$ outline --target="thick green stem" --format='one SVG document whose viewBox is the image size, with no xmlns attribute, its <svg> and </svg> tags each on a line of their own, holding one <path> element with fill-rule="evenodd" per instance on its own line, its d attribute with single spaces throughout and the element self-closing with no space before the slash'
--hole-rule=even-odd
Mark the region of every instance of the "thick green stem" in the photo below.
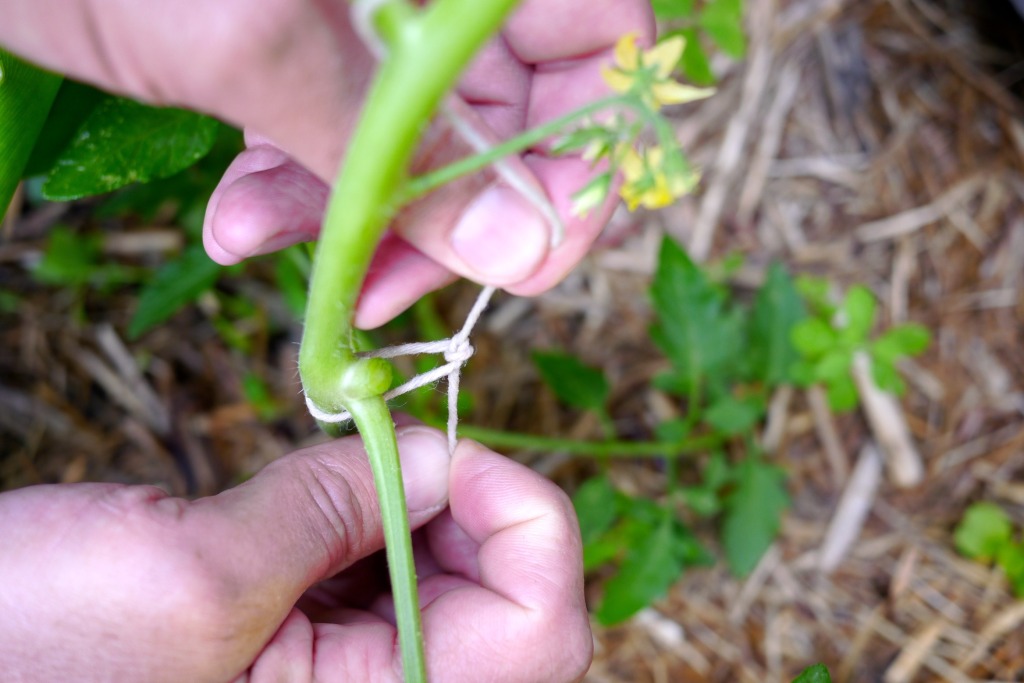
<svg viewBox="0 0 1024 683">
<path fill-rule="evenodd" d="M 415 147 L 444 95 L 451 89 L 462 70 L 490 36 L 495 33 L 517 0 L 437 0 L 422 10 L 402 0 L 381 4 L 373 18 L 387 49 L 365 101 L 363 112 L 331 195 L 313 266 L 299 366 L 305 394 L 321 410 L 329 412 L 351 411 L 364 440 L 380 500 L 406 681 L 426 681 L 415 572 L 393 424 L 381 395 L 387 388 L 389 374 L 378 364 L 355 358 L 351 318 L 374 251 L 399 204 L 398 193 Z"/>
<path fill-rule="evenodd" d="M 42 129 L 63 78 L 32 66 L 0 48 L 0 219 L 4 215 Z"/>
<path fill-rule="evenodd" d="M 377 396 L 349 402 L 348 407 L 363 438 L 366 450 L 369 454 L 382 516 L 388 564 L 391 569 L 391 584 L 400 638 L 404 675 L 407 681 L 426 681 L 425 661 L 415 571 L 396 571 L 395 568 L 414 568 L 411 534 L 393 421 L 384 399 Z"/>
</svg>

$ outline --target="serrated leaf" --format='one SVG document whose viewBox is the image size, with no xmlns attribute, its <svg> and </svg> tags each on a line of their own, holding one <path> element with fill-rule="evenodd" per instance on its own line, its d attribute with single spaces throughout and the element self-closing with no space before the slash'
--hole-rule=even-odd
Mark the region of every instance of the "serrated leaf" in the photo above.
<svg viewBox="0 0 1024 683">
<path fill-rule="evenodd" d="M 764 402 L 756 397 L 749 397 L 740 399 L 727 395 L 714 402 L 706 411 L 704 417 L 705 421 L 717 431 L 727 436 L 733 436 L 750 431 L 764 415 L 765 407 Z"/>
<path fill-rule="evenodd" d="M 172 175 L 188 167 L 209 152 L 215 141 L 219 124 L 216 120 L 185 110 L 170 108 L 154 108 L 123 98 L 112 98 L 100 102 L 81 126 L 71 143 L 58 158 L 43 186 L 44 196 L 51 200 L 69 200 L 107 192 L 134 182 L 143 182 Z"/>
<path fill-rule="evenodd" d="M 746 38 L 743 30 L 742 15 L 742 3 L 737 0 L 713 0 L 704 7 L 698 18 L 698 22 L 701 27 L 727 55 L 737 59 L 742 58 L 746 51 Z"/>
<path fill-rule="evenodd" d="M 876 308 L 876 301 L 874 295 L 865 287 L 858 284 L 849 288 L 840 309 L 843 321 L 843 326 L 840 333 L 842 339 L 853 344 L 859 344 L 866 340 L 874 324 Z"/>
<path fill-rule="evenodd" d="M 743 577 L 748 575 L 777 536 L 781 523 L 781 515 L 788 506 L 789 498 L 784 487 L 784 472 L 779 468 L 753 457 L 747 457 L 736 468 L 736 487 L 725 500 L 726 511 L 722 531 L 722 540 L 727 561 L 733 574 Z"/>
<path fill-rule="evenodd" d="M 652 338 L 674 365 L 669 379 L 662 380 L 663 385 L 684 394 L 695 385 L 710 383 L 725 385 L 738 371 L 741 344 L 740 317 L 727 309 L 725 296 L 721 289 L 713 285 L 680 247 L 667 237 L 662 243 L 657 270 L 651 289 L 653 304 L 658 320 L 651 332 Z"/>
<path fill-rule="evenodd" d="M 954 533 L 954 542 L 958 551 L 966 557 L 977 560 L 988 561 L 996 557 L 1001 547 L 1011 541 L 1013 530 L 1011 521 L 1005 511 L 997 505 L 987 502 L 981 502 L 970 505 Z"/>
<path fill-rule="evenodd" d="M 676 541 L 673 521 L 670 515 L 664 514 L 661 521 L 631 547 L 617 574 L 606 583 L 604 596 L 596 612 L 597 621 L 606 625 L 620 623 L 665 594 L 684 569 L 684 565 L 675 546 Z"/>
<path fill-rule="evenodd" d="M 137 309 L 129 324 L 128 334 L 131 339 L 135 339 L 148 330 L 166 320 L 184 306 L 193 301 L 201 294 L 212 287 L 222 271 L 222 267 L 211 260 L 206 254 L 201 245 L 195 245 L 186 249 L 179 258 L 164 265 L 141 291 Z"/>
<path fill-rule="evenodd" d="M 573 407 L 600 413 L 604 410 L 610 389 L 606 377 L 601 370 L 587 365 L 575 357 L 564 353 L 535 351 L 532 355 L 535 364 L 545 382 L 562 402 Z"/>
<path fill-rule="evenodd" d="M 602 476 L 589 479 L 581 485 L 573 496 L 572 500 L 579 522 L 582 540 L 584 544 L 592 543 L 611 527 L 616 517 L 616 491 L 607 477 Z"/>
<path fill-rule="evenodd" d="M 798 677 L 794 679 L 792 683 L 831 683 L 832 681 L 828 669 L 822 664 L 816 664 L 804 670 Z"/>
<path fill-rule="evenodd" d="M 752 367 L 756 377 L 771 387 L 790 380 L 790 370 L 798 356 L 792 337 L 793 328 L 801 321 L 807 318 L 807 312 L 790 276 L 780 264 L 773 264 L 768 270 L 766 281 L 757 293 L 752 313 L 750 329 L 750 351 Z"/>
<path fill-rule="evenodd" d="M 838 340 L 837 334 L 832 327 L 819 318 L 807 318 L 794 325 L 791 334 L 791 340 L 795 349 L 801 354 L 813 360 L 821 357 L 834 348 Z"/>
</svg>

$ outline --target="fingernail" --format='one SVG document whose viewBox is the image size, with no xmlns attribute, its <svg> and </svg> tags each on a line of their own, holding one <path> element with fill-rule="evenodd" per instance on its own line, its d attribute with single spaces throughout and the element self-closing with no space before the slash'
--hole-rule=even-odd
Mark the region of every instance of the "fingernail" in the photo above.
<svg viewBox="0 0 1024 683">
<path fill-rule="evenodd" d="M 423 512 L 433 510 L 447 503 L 450 462 L 446 437 L 436 430 L 417 425 L 399 428 L 397 434 L 402 474 L 409 512 Z"/>
<path fill-rule="evenodd" d="M 469 270 L 488 284 L 509 284 L 522 281 L 534 272 L 548 251 L 548 228 L 542 216 L 520 195 L 509 187 L 492 186 L 475 199 L 460 218 L 451 236 L 453 249 Z"/>
</svg>

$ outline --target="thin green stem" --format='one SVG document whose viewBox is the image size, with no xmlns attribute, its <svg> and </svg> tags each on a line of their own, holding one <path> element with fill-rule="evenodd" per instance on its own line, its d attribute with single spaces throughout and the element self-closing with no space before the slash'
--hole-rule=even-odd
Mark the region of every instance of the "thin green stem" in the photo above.
<svg viewBox="0 0 1024 683">
<path fill-rule="evenodd" d="M 394 426 L 388 407 L 381 396 L 349 402 L 348 407 L 362 436 L 372 469 L 382 517 L 387 558 L 391 574 L 391 581 L 405 678 L 409 681 L 426 681 L 425 659 L 415 571 L 396 571 L 396 568 L 414 568 L 411 534 Z"/>
<path fill-rule="evenodd" d="M 510 432 L 460 424 L 459 429 L 460 436 L 472 439 L 492 447 L 542 451 L 555 451 L 578 455 L 605 458 L 611 457 L 632 458 L 672 458 L 699 453 L 719 445 L 723 442 L 722 438 L 716 435 L 692 437 L 673 442 L 607 441 L 584 441 Z"/>
<path fill-rule="evenodd" d="M 403 203 L 408 203 L 447 183 L 482 169 L 505 157 L 521 152 L 563 131 L 571 124 L 604 109 L 618 106 L 634 110 L 653 126 L 660 117 L 650 115 L 649 110 L 635 97 L 627 95 L 617 95 L 598 100 L 572 112 L 525 131 L 496 145 L 485 152 L 464 158 L 430 172 L 409 179 L 402 188 L 400 198 Z M 659 140 L 663 135 L 659 129 Z"/>
</svg>

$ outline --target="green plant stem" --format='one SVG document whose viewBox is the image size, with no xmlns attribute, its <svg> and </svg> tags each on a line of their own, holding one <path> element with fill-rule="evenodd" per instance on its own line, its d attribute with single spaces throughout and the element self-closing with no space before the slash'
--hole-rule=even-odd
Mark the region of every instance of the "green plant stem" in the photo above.
<svg viewBox="0 0 1024 683">
<path fill-rule="evenodd" d="M 615 107 L 625 108 L 634 112 L 654 129 L 663 147 L 667 148 L 672 145 L 674 135 L 670 125 L 661 117 L 651 112 L 637 97 L 630 95 L 616 95 L 593 102 L 579 109 L 535 127 L 497 144 L 485 152 L 464 158 L 430 172 L 409 179 L 401 190 L 400 197 L 403 203 L 411 202 L 448 183 L 484 168 L 503 158 L 523 151 L 565 130 L 567 126 L 602 110 Z"/>
<path fill-rule="evenodd" d="M 449 91 L 468 62 L 499 27 L 515 4 L 515 0 L 438 0 L 421 9 L 401 0 L 381 4 L 373 19 L 388 49 L 365 99 L 364 108 L 330 198 L 312 270 L 299 367 L 305 394 L 322 411 L 337 412 L 347 408 L 354 416 L 365 443 L 380 500 L 405 678 L 416 683 L 426 681 L 414 564 L 393 423 L 381 396 L 390 384 L 390 372 L 380 364 L 357 359 L 353 347 L 352 319 L 361 287 L 378 242 L 399 205 L 398 190 L 406 176 L 412 153 L 444 95 Z"/>
<path fill-rule="evenodd" d="M 394 426 L 388 407 L 381 396 L 373 397 L 349 402 L 348 407 L 363 438 L 367 452 L 373 454 L 370 460 L 382 516 L 387 559 L 391 574 L 391 585 L 400 637 L 404 676 L 408 681 L 426 681 L 426 675 L 421 622 L 415 571 L 395 571 L 395 568 L 414 567 L 411 534 Z"/>
<path fill-rule="evenodd" d="M 492 447 L 498 447 L 540 451 L 558 451 L 572 454 L 604 458 L 611 457 L 634 458 L 670 458 L 699 453 L 722 444 L 724 439 L 716 435 L 699 436 L 673 442 L 591 441 L 583 441 L 511 432 L 466 425 L 459 425 L 460 436 L 472 439 Z"/>
<path fill-rule="evenodd" d="M 4 215 L 39 136 L 43 129 L 52 104 L 62 81 L 62 77 L 37 68 L 0 49 L 0 219 Z"/>
</svg>

